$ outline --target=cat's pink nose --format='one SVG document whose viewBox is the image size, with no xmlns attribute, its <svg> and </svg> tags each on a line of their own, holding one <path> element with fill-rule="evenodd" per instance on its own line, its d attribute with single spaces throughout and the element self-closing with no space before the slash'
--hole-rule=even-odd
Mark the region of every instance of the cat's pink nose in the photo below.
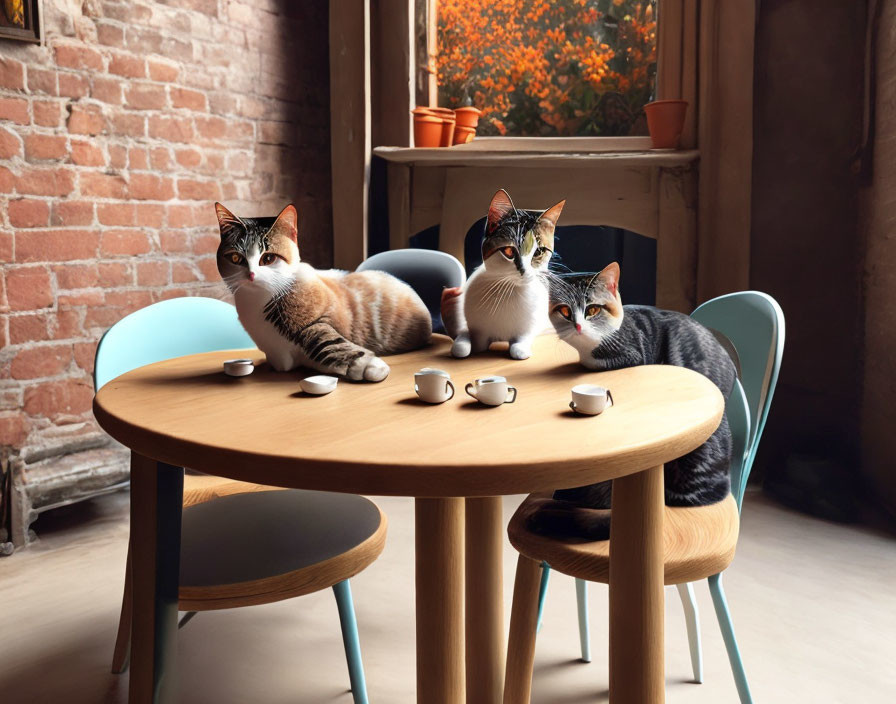
<svg viewBox="0 0 896 704">
<path fill-rule="evenodd" d="M 576 324 L 576 329 L 578 333 L 580 333 L 582 332 L 582 328 L 581 324 L 577 323 Z"/>
<path fill-rule="evenodd" d="M 249 272 L 248 276 L 250 281 L 254 281 L 255 277 L 255 272 Z"/>
</svg>

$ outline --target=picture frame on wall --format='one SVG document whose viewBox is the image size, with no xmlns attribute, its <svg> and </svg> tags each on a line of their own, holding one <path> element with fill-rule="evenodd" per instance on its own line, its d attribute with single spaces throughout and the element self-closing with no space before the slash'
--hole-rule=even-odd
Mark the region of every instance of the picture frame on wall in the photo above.
<svg viewBox="0 0 896 704">
<path fill-rule="evenodd" d="M 5 39 L 36 43 L 40 43 L 40 17 L 39 0 L 0 0 L 0 39 Z"/>
</svg>

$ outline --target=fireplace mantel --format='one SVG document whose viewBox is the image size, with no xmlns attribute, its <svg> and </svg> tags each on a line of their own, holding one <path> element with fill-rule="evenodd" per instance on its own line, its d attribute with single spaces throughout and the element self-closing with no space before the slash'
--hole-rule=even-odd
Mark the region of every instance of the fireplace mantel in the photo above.
<svg viewBox="0 0 896 704">
<path fill-rule="evenodd" d="M 432 149 L 381 147 L 374 150 L 374 156 L 386 159 L 390 249 L 407 247 L 411 236 L 437 224 L 439 228 L 439 248 L 463 261 L 464 238 L 471 225 L 486 213 L 492 193 L 504 187 L 520 208 L 544 208 L 565 199 L 561 225 L 604 225 L 623 228 L 657 240 L 656 294 L 657 306 L 689 313 L 697 303 L 697 151 L 581 151 L 580 146 L 570 142 L 570 151 L 528 152 L 489 149 L 474 142 L 463 147 Z"/>
</svg>

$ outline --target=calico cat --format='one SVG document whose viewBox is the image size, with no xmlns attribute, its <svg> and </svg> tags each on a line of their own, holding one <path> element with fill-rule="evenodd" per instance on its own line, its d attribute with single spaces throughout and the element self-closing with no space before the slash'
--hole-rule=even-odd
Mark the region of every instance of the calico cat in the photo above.
<svg viewBox="0 0 896 704">
<path fill-rule="evenodd" d="M 456 290 L 449 292 L 442 298 L 446 309 L 443 319 L 446 329 L 455 338 L 451 354 L 456 357 L 467 357 L 473 352 L 486 351 L 492 341 L 510 341 L 509 355 L 514 359 L 527 359 L 531 354 L 532 339 L 547 325 L 548 291 L 544 276 L 553 252 L 554 230 L 565 200 L 544 211 L 516 210 L 507 191 L 499 190 L 491 200 L 482 247 L 483 264 L 474 271 L 458 299 Z"/>
<path fill-rule="evenodd" d="M 378 355 L 398 353 L 419 348 L 427 344 L 431 336 L 431 317 L 425 305 L 411 287 L 389 274 L 375 271 L 348 273 L 336 270 L 318 271 L 300 259 L 297 241 L 297 211 L 290 204 L 275 218 L 239 218 L 220 204 L 215 204 L 222 239 L 217 254 L 218 271 L 234 295 L 240 321 L 274 369 L 285 372 L 300 365 L 355 380 L 381 381 L 388 376 L 389 367 Z"/>
<path fill-rule="evenodd" d="M 560 338 L 578 350 L 581 364 L 589 369 L 608 370 L 647 364 L 668 364 L 688 368 L 703 374 L 716 384 L 727 399 L 737 374 L 734 363 L 713 333 L 686 315 L 642 305 L 622 305 L 618 287 L 621 270 L 615 261 L 599 273 L 553 276 L 550 289 L 550 318 Z M 665 503 L 670 506 L 699 506 L 715 503 L 725 498 L 730 490 L 729 469 L 732 447 L 727 417 L 723 415 L 720 425 L 704 444 L 688 454 L 665 464 Z M 538 533 L 602 540 L 608 539 L 610 530 L 611 480 L 583 487 L 555 491 L 552 500 L 545 500 L 530 518 L 529 526 Z"/>
</svg>

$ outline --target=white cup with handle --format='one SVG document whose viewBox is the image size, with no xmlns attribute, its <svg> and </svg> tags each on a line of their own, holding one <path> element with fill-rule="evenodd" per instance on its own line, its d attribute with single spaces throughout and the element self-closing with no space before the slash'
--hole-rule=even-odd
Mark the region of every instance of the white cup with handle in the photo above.
<svg viewBox="0 0 896 704">
<path fill-rule="evenodd" d="M 496 406 L 516 401 L 517 389 L 509 385 L 505 377 L 499 376 L 490 376 L 477 379 L 465 386 L 465 392 L 479 402 L 489 406 Z"/>
<path fill-rule="evenodd" d="M 611 392 L 607 388 L 590 384 L 581 384 L 573 387 L 571 391 L 572 399 L 569 405 L 572 410 L 578 413 L 589 415 L 597 415 L 613 404 Z"/>
<path fill-rule="evenodd" d="M 414 389 L 420 399 L 428 403 L 439 404 L 453 398 L 455 390 L 449 374 L 443 370 L 427 367 L 416 372 L 414 378 L 415 382 Z"/>
</svg>

